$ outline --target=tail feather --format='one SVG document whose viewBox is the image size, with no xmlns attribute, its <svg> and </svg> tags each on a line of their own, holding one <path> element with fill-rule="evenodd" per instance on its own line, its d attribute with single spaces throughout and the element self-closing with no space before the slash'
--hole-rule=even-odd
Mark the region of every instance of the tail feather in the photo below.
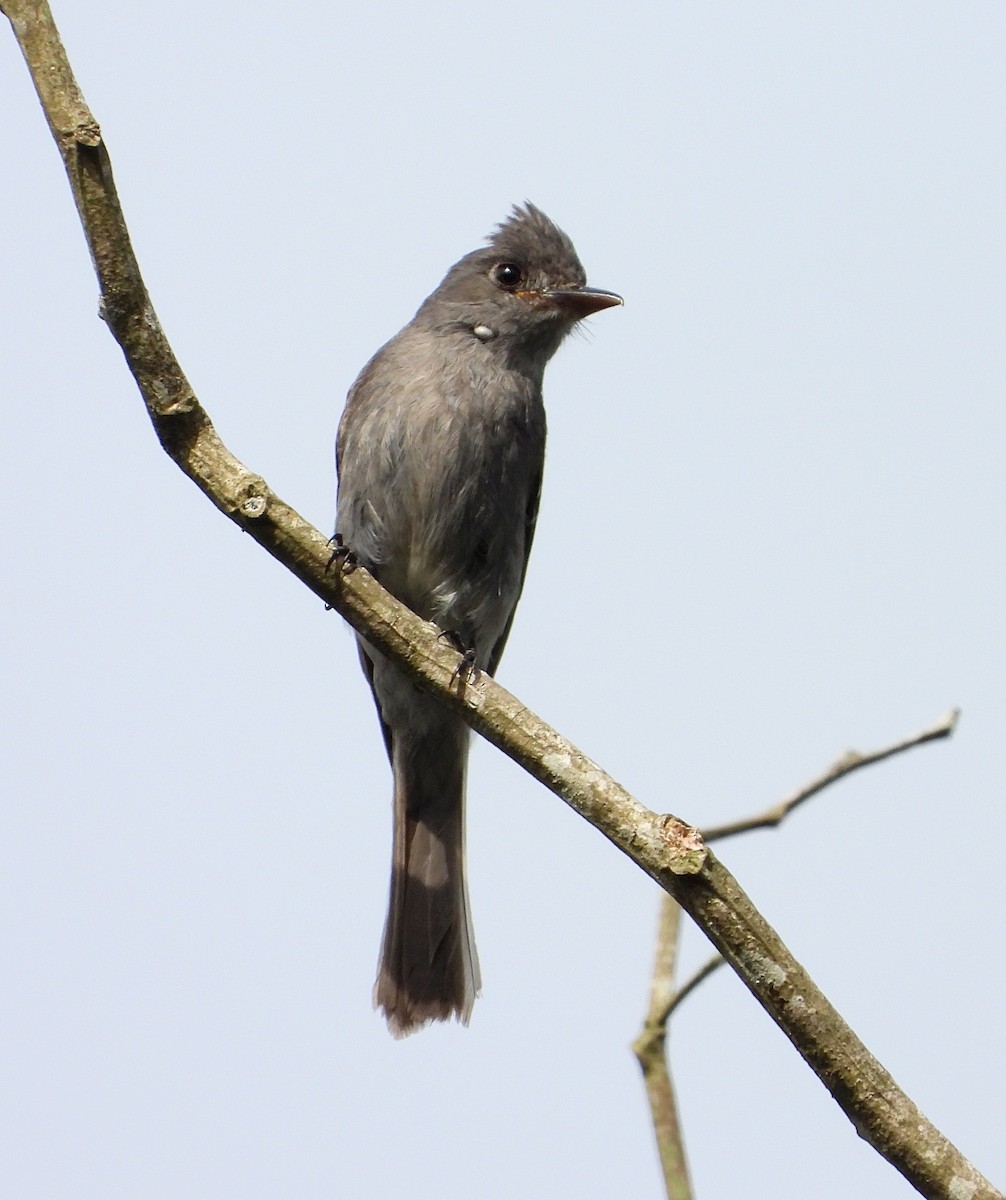
<svg viewBox="0 0 1006 1200">
<path fill-rule="evenodd" d="M 374 994 L 374 1006 L 382 1010 L 394 1037 L 406 1037 L 431 1021 L 455 1018 L 467 1025 L 481 983 L 468 903 L 465 870 L 464 816 L 468 729 L 446 712 L 435 737 L 426 735 L 411 742 L 397 731 L 392 737 L 392 763 L 394 775 L 394 840 L 390 900 Z"/>
</svg>

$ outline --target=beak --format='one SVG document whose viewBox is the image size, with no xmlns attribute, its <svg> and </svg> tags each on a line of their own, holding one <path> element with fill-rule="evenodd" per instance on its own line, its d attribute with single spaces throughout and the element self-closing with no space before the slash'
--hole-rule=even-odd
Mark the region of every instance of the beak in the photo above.
<svg viewBox="0 0 1006 1200">
<path fill-rule="evenodd" d="M 621 296 L 611 292 L 584 287 L 582 288 L 554 289 L 544 292 L 542 297 L 548 305 L 557 309 L 565 315 L 577 320 L 607 308 L 622 305 L 623 301 Z"/>
</svg>

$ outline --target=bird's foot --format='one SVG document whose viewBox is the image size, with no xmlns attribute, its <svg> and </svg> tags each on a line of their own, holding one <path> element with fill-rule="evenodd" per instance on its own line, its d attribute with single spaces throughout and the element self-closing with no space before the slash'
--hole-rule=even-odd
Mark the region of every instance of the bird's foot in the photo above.
<svg viewBox="0 0 1006 1200">
<path fill-rule="evenodd" d="M 325 569 L 330 570 L 335 563 L 339 563 L 343 574 L 349 574 L 359 565 L 357 557 L 353 551 L 345 545 L 341 534 L 337 531 L 329 540 L 329 544 L 332 548 L 332 553 Z"/>
<path fill-rule="evenodd" d="M 456 680 L 463 684 L 477 672 L 476 659 L 476 653 L 475 648 L 466 644 L 460 632 L 454 629 L 441 631 L 437 640 L 446 639 L 461 656 L 460 661 L 451 676 L 448 686 L 453 686 Z"/>
<path fill-rule="evenodd" d="M 463 652 L 457 666 L 451 676 L 448 686 L 453 686 L 456 680 L 462 687 L 477 671 L 475 649 L 469 648 Z"/>
</svg>

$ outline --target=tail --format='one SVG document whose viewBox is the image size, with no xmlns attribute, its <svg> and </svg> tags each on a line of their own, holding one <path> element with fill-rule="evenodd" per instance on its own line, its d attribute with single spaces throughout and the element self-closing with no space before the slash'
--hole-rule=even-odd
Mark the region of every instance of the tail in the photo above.
<svg viewBox="0 0 1006 1200">
<path fill-rule="evenodd" d="M 393 1036 L 405 1037 L 432 1021 L 454 1018 L 467 1025 L 481 981 L 470 916 L 465 875 L 464 805 L 469 733 L 466 725 L 446 713 L 420 736 L 411 739 L 397 730 L 389 738 L 394 778 L 394 836 L 390 901 L 374 995 L 374 1006 L 382 1010 Z"/>
</svg>

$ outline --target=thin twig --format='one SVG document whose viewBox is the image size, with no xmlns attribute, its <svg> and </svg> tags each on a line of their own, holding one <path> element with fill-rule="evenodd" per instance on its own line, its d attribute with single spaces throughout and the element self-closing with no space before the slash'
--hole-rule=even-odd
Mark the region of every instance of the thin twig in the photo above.
<svg viewBox="0 0 1006 1200">
<path fill-rule="evenodd" d="M 667 1053 L 668 1021 L 671 1014 L 686 996 L 725 961 L 721 955 L 712 956 L 681 988 L 675 989 L 674 980 L 681 928 L 681 907 L 666 893 L 662 898 L 648 1010 L 642 1030 L 632 1046 L 642 1073 L 663 1175 L 667 1200 L 691 1200 L 692 1192 L 674 1086 Z"/>
<path fill-rule="evenodd" d="M 676 1097 L 667 1050 L 669 1017 L 684 998 L 703 980 L 725 961 L 721 955 L 715 955 L 679 989 L 674 988 L 674 977 L 679 943 L 681 907 L 669 894 L 662 897 L 648 1012 L 642 1029 L 632 1046 L 642 1073 L 663 1175 L 667 1200 L 692 1200 L 692 1191 Z"/>
<path fill-rule="evenodd" d="M 105 319 L 123 350 L 164 449 L 217 506 L 416 680 L 591 822 L 675 898 L 695 920 L 820 1077 L 861 1133 L 924 1197 L 1006 1200 L 925 1117 L 853 1033 L 721 864 L 683 821 L 647 810 L 595 764 L 484 673 L 456 696 L 449 687 L 458 656 L 436 641 L 436 631 L 387 594 L 362 567 L 348 574 L 327 568 L 332 554 L 327 538 L 298 515 L 224 447 L 184 377 L 149 303 L 115 191 L 110 163 L 98 126 L 83 105 L 45 0 L 0 0 L 0 9 L 9 17 L 63 157 L 99 278 Z"/>
<path fill-rule="evenodd" d="M 760 814 L 703 830 L 703 837 L 706 842 L 723 839 L 741 833 L 761 828 L 777 826 L 797 807 L 833 783 L 860 769 L 929 742 L 949 737 L 955 730 L 961 711 L 954 707 L 937 720 L 917 733 L 875 751 L 864 753 L 849 749 L 827 769 L 808 783 Z"/>
<path fill-rule="evenodd" d="M 726 962 L 721 954 L 714 954 L 701 966 L 673 993 L 661 1015 L 662 1020 L 666 1022 L 681 1004 L 693 991 Z"/>
<path fill-rule="evenodd" d="M 679 939 L 681 907 L 666 893 L 662 898 L 654 966 L 651 982 L 649 1009 L 641 1032 L 632 1046 L 642 1072 L 664 1179 L 667 1200 L 691 1200 L 692 1193 L 673 1083 L 666 1051 L 667 1015 L 674 1002 L 674 977 Z"/>
</svg>

